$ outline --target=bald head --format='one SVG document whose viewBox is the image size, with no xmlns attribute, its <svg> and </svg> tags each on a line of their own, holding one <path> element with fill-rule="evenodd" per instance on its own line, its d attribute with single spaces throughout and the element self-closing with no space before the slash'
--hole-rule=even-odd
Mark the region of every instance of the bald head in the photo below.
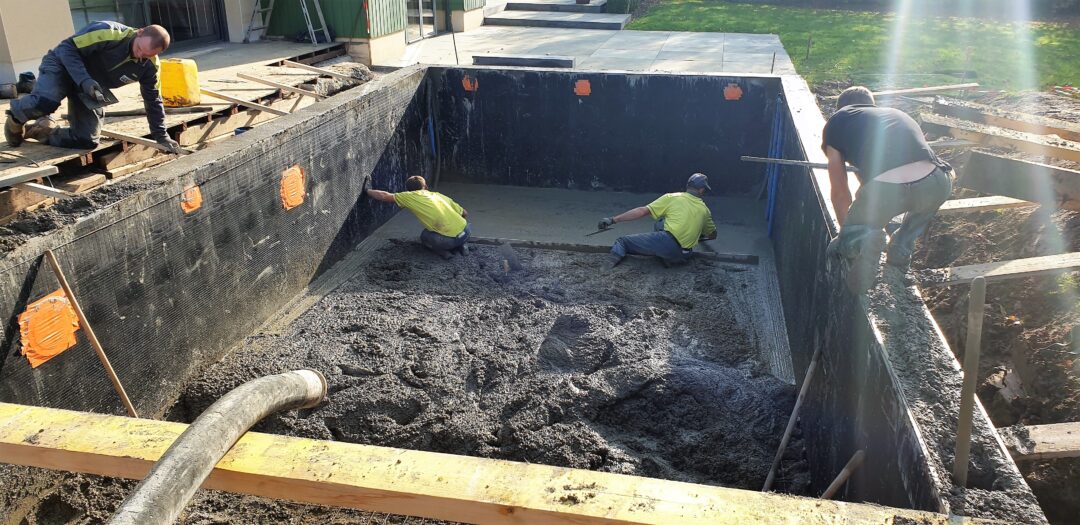
<svg viewBox="0 0 1080 525">
<path fill-rule="evenodd" d="M 171 37 L 164 27 L 155 24 L 139 29 L 136 37 L 132 45 L 132 55 L 138 59 L 144 59 L 151 58 L 167 50 L 171 42 Z"/>
</svg>

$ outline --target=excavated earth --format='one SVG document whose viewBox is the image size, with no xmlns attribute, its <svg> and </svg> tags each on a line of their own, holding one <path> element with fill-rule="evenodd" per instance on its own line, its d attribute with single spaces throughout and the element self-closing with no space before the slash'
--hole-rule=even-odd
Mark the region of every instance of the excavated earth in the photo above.
<svg viewBox="0 0 1080 525">
<path fill-rule="evenodd" d="M 259 334 L 190 383 L 169 414 L 169 420 L 190 421 L 226 392 L 250 379 L 293 369 L 312 368 L 323 372 L 329 383 L 329 401 L 318 408 L 271 416 L 253 430 L 303 437 L 505 459 L 758 490 L 763 483 L 795 399 L 795 387 L 764 373 L 750 328 L 737 322 L 737 288 L 752 285 L 746 268 L 700 258 L 683 267 L 665 269 L 653 260 L 635 258 L 612 270 L 605 269 L 605 255 L 519 249 L 524 271 L 507 273 L 497 249 L 480 245 L 471 255 L 444 262 L 413 243 L 391 242 L 370 256 L 370 264 L 283 329 Z M 188 509 L 184 523 L 282 522 L 363 522 L 369 514 L 201 490 Z M 61 504 L 73 521 L 107 517 L 132 483 L 70 475 L 42 498 Z M 776 490 L 807 495 L 810 474 L 798 432 L 781 466 Z"/>
</svg>

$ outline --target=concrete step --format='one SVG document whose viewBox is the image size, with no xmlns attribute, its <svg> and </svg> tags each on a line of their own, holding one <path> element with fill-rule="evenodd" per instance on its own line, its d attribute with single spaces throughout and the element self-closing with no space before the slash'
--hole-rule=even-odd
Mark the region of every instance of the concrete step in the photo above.
<svg viewBox="0 0 1080 525">
<path fill-rule="evenodd" d="M 620 30 L 630 21 L 630 14 L 622 14 L 572 13 L 506 10 L 495 15 L 485 17 L 484 24 L 489 25 L 586 29 L 597 29 Z"/>
<path fill-rule="evenodd" d="M 587 4 L 579 4 L 574 0 L 512 0 L 506 3 L 506 10 L 527 11 L 566 12 L 589 13 L 604 13 L 607 0 L 592 0 Z"/>
<path fill-rule="evenodd" d="M 489 0 L 484 7 L 484 16 L 487 17 L 500 13 L 505 10 L 507 6 L 507 2 L 504 0 L 494 1 L 496 0 Z"/>
</svg>

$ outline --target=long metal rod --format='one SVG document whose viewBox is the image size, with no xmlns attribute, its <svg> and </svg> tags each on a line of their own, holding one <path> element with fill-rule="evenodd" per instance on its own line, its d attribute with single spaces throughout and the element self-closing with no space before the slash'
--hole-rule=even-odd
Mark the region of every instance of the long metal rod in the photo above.
<svg viewBox="0 0 1080 525">
<path fill-rule="evenodd" d="M 773 158 L 749 156 L 741 156 L 740 160 L 748 162 L 753 162 L 770 164 L 774 164 L 798 166 L 819 169 L 828 169 L 828 163 L 818 163 L 806 161 Z M 849 166 L 847 171 L 855 171 L 854 168 Z"/>
<path fill-rule="evenodd" d="M 299 370 L 255 379 L 233 389 L 203 412 L 173 443 L 107 523 L 130 525 L 174 523 L 186 504 L 210 474 L 219 461 L 248 430 L 252 426 L 268 415 L 280 411 L 317 406 L 326 397 L 327 383 L 321 373 L 313 370 Z"/>
<path fill-rule="evenodd" d="M 808 367 L 801 387 L 794 406 L 791 413 L 779 447 L 761 492 L 768 492 L 771 488 L 780 463 L 796 424 L 800 410 L 813 377 L 820 357 L 820 348 L 816 350 Z"/>
<path fill-rule="evenodd" d="M 865 456 L 864 450 L 858 450 L 852 457 L 822 495 L 820 499 L 831 499 L 839 490 L 859 466 L 863 463 Z"/>
<path fill-rule="evenodd" d="M 979 276 L 972 281 L 968 300 L 968 319 L 963 371 L 963 378 L 953 474 L 956 485 L 966 488 L 967 480 L 975 392 L 981 348 L 981 337 L 984 314 L 986 282 L 984 277 Z"/>
<path fill-rule="evenodd" d="M 84 314 L 62 270 L 54 253 L 50 250 L 46 250 L 45 255 L 67 298 L 70 302 L 75 312 L 81 327 L 85 332 L 90 343 L 94 349 L 113 385 L 131 417 L 139 417 L 124 388 L 115 372 L 96 335 Z"/>
</svg>

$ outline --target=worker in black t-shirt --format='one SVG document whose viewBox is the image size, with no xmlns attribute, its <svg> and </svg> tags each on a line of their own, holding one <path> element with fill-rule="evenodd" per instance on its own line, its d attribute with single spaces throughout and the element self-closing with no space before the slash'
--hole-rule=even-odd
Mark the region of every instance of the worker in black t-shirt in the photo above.
<svg viewBox="0 0 1080 525">
<path fill-rule="evenodd" d="M 847 283 L 852 292 L 863 293 L 870 287 L 877 272 L 881 254 L 885 247 L 885 227 L 893 217 L 905 213 L 901 226 L 893 234 L 888 246 L 887 263 L 904 271 L 909 267 L 916 240 L 925 232 L 932 218 L 951 193 L 951 167 L 939 159 L 927 143 L 917 123 L 905 113 L 897 109 L 877 107 L 872 94 L 866 87 L 856 86 L 843 91 L 836 102 L 838 110 L 824 126 L 822 147 L 828 159 L 832 204 L 841 228 L 840 234 L 829 246 L 829 254 L 843 257 L 851 262 Z M 856 168 L 860 186 L 852 201 L 845 162 Z"/>
</svg>

